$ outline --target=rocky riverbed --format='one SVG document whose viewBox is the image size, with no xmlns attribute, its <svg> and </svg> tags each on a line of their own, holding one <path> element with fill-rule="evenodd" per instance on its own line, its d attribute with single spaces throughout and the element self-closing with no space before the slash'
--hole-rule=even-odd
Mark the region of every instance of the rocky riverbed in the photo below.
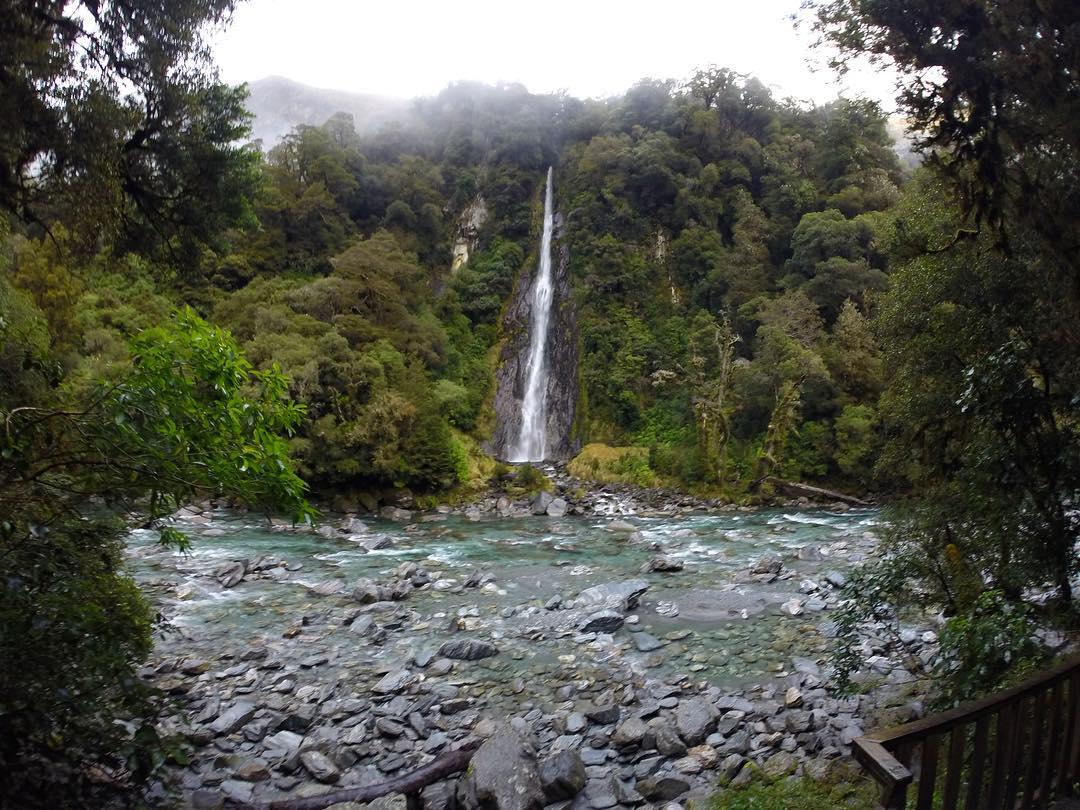
<svg viewBox="0 0 1080 810">
<path fill-rule="evenodd" d="M 494 797 L 482 774 L 501 772 L 529 789 L 520 807 L 569 802 L 575 807 L 643 807 L 707 795 L 720 782 L 751 779 L 755 771 L 820 775 L 849 752 L 850 742 L 883 711 L 902 721 L 921 713 L 916 676 L 937 640 L 930 626 L 910 627 L 899 647 L 869 635 L 863 679 L 876 685 L 866 695 L 840 699 L 829 690 L 828 653 L 838 589 L 851 569 L 874 553 L 879 517 L 875 510 L 729 510 L 692 503 L 652 507 L 596 497 L 585 507 L 530 500 L 482 503 L 426 514 L 390 509 L 379 518 L 338 515 L 314 531 L 265 524 L 252 517 L 223 511 L 184 510 L 175 522 L 195 540 L 192 555 L 179 556 L 156 547 L 151 532 L 133 533 L 130 566 L 171 624 L 142 675 L 174 698 L 166 730 L 185 735 L 193 750 L 189 765 L 172 769 L 173 789 L 185 806 L 217 807 L 228 800 L 255 803 L 380 782 L 424 764 L 441 752 L 496 737 L 474 757 L 473 776 L 435 784 L 424 793 L 430 807 L 471 806 Z"/>
</svg>

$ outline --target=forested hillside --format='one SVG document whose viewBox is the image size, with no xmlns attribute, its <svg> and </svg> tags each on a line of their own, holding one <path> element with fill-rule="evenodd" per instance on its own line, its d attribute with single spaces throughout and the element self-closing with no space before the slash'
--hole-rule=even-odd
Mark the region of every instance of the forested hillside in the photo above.
<svg viewBox="0 0 1080 810">
<path fill-rule="evenodd" d="M 338 114 L 319 127 L 301 126 L 265 155 L 241 150 L 244 185 L 246 216 L 181 252 L 175 239 L 150 252 L 122 242 L 95 252 L 64 232 L 11 237 L 7 245 L 13 286 L 29 294 L 75 364 L 93 367 L 115 357 L 125 339 L 183 302 L 232 332 L 257 369 L 280 365 L 307 414 L 291 444 L 301 474 L 321 495 L 375 493 L 398 487 L 421 493 L 481 483 L 491 471 L 478 449 L 493 431 L 493 388 L 503 329 L 500 319 L 517 278 L 535 270 L 543 179 L 548 164 L 555 166 L 555 196 L 569 257 L 578 332 L 555 338 L 580 342 L 580 387 L 574 442 L 643 447 L 647 455 L 590 450 L 577 468 L 644 484 L 666 482 L 742 496 L 770 472 L 865 491 L 880 486 L 871 473 L 878 440 L 879 357 L 867 319 L 888 281 L 888 248 L 902 176 L 880 111 L 869 102 L 849 100 L 810 110 L 776 99 L 758 81 L 711 68 L 682 83 L 643 80 L 619 99 L 603 102 L 530 94 L 521 86 L 452 85 L 436 97 L 416 102 L 411 121 L 361 138 L 347 115 Z"/>
<path fill-rule="evenodd" d="M 529 93 L 523 86 L 460 83 L 412 104 L 401 122 L 355 122 L 345 113 L 296 129 L 264 154 L 252 140 L 248 90 L 221 82 L 207 37 L 231 18 L 233 0 L 6 3 L 0 33 L 0 790 L 0 807 L 98 806 L 188 755 L 156 720 L 165 697 L 139 677 L 163 620 L 127 572 L 131 532 L 155 532 L 167 551 L 189 549 L 176 510 L 208 499 L 293 520 L 266 525 L 306 541 L 352 543 L 332 526 L 309 532 L 319 506 L 358 512 L 394 502 L 425 508 L 511 483 L 494 438 L 507 411 L 506 370 L 523 337 L 523 294 L 536 267 L 544 220 L 553 223 L 557 254 L 555 335 L 570 435 L 560 438 L 569 472 L 577 477 L 676 487 L 739 503 L 765 503 L 786 478 L 889 499 L 887 537 L 866 557 L 839 535 L 853 569 L 827 575 L 837 689 L 883 649 L 932 671 L 939 703 L 954 703 L 996 688 L 1042 664 L 1076 629 L 1080 484 L 1080 137 L 1080 6 L 1072 2 L 940 2 L 812 0 L 803 7 L 810 27 L 832 51 L 835 68 L 870 56 L 898 67 L 898 100 L 924 168 L 902 170 L 880 109 L 864 100 L 841 100 L 817 109 L 776 98 L 757 79 L 710 67 L 679 81 L 644 80 L 608 101 Z M 935 652 L 914 654 L 899 627 L 905 606 L 936 619 Z M 515 471 L 513 495 L 524 497 L 551 483 L 526 465 Z M 306 641 L 307 605 L 282 637 Z M 547 168 L 553 167 L 554 217 L 543 216 Z M 682 570 L 658 556 L 635 575 Z M 217 681 L 207 661 L 185 674 Z M 540 593 L 528 609 L 566 604 Z M 796 599 L 778 608 L 792 619 L 805 609 Z M 439 629 L 410 615 L 399 627 Z"/>
</svg>

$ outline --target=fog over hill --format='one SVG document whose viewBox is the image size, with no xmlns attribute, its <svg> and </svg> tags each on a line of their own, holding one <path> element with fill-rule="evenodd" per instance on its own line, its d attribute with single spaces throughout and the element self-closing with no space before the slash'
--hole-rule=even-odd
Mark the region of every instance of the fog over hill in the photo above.
<svg viewBox="0 0 1080 810">
<path fill-rule="evenodd" d="M 404 99 L 312 87 L 283 77 L 272 76 L 249 83 L 248 109 L 255 116 L 252 139 L 261 140 L 265 151 L 271 148 L 284 136 L 299 124 L 320 125 L 338 111 L 352 114 L 357 133 L 369 132 L 390 121 L 407 117 L 411 103 Z"/>
<path fill-rule="evenodd" d="M 392 121 L 403 121 L 412 116 L 414 101 L 395 97 L 318 88 L 280 76 L 272 76 L 249 83 L 248 109 L 255 116 L 252 138 L 260 141 L 267 152 L 298 124 L 320 126 L 338 111 L 352 114 L 357 134 L 367 134 Z M 902 164 L 909 170 L 919 165 L 920 159 L 912 150 L 910 138 L 905 131 L 906 123 L 904 117 L 893 115 L 888 118 L 887 127 Z"/>
</svg>

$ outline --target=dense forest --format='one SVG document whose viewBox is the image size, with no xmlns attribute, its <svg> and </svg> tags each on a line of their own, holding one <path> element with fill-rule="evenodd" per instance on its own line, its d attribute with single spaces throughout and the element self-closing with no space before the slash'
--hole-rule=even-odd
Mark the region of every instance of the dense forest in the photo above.
<svg viewBox="0 0 1080 810">
<path fill-rule="evenodd" d="M 648 448 L 607 471 L 645 485 L 662 480 L 738 494 L 775 466 L 789 477 L 839 482 L 862 491 L 875 487 L 871 469 L 878 440 L 879 354 L 867 318 L 887 283 L 891 214 L 902 178 L 880 110 L 867 101 L 843 101 L 815 110 L 776 100 L 759 81 L 712 68 L 683 83 L 642 81 L 621 98 L 600 102 L 531 94 L 521 86 L 453 85 L 436 97 L 415 102 L 414 123 L 360 138 L 343 114 L 318 127 L 301 127 L 263 155 L 251 148 L 236 150 L 227 192 L 246 207 L 227 227 L 211 224 L 198 243 L 176 239 L 139 247 L 128 234 L 105 248 L 68 231 L 12 235 L 7 246 L 11 286 L 25 295 L 62 344 L 72 371 L 119 359 L 128 338 L 184 303 L 233 334 L 256 369 L 281 368 L 305 414 L 290 445 L 300 473 L 321 496 L 405 488 L 419 494 L 479 483 L 473 457 L 492 431 L 492 397 L 503 310 L 517 278 L 535 269 L 543 176 L 554 164 L 557 207 L 563 213 L 580 334 L 555 337 L 580 342 L 581 382 L 575 441 Z M 469 261 L 452 270 L 452 246 L 478 207 L 486 214 L 469 233 Z"/>
<path fill-rule="evenodd" d="M 985 622 L 1032 587 L 1055 587 L 1062 603 L 1071 601 L 1080 465 L 1077 436 L 1077 271 L 1076 11 L 1068 4 L 981 5 L 978 25 L 960 1 L 913 12 L 898 0 L 872 10 L 841 0 L 817 6 L 817 32 L 845 55 L 877 54 L 911 72 L 937 65 L 945 85 L 908 81 L 900 99 L 929 165 L 905 176 L 877 105 L 854 98 L 814 108 L 776 97 L 757 79 L 709 66 L 680 81 L 646 79 L 607 101 L 533 94 L 519 85 L 452 84 L 435 97 L 417 100 L 405 122 L 360 135 L 346 114 L 292 132 L 276 145 L 249 144 L 244 90 L 218 81 L 201 31 L 230 12 L 227 0 L 152 5 L 129 0 L 80 6 L 96 24 L 45 0 L 7 9 L 0 60 L 0 269 L 0 582 L 1 786 L 28 752 L 44 763 L 65 747 L 68 759 L 124 750 L 134 774 L 160 765 L 160 750 L 108 722 L 108 712 L 137 714 L 144 698 L 129 673 L 149 648 L 153 616 L 121 569 L 123 533 L 208 494 L 309 520 L 308 492 L 330 507 L 367 510 L 406 494 L 422 505 L 472 494 L 507 472 L 483 450 L 494 429 L 494 391 L 511 293 L 536 267 L 544 178 L 551 165 L 570 277 L 579 362 L 572 470 L 602 479 L 682 487 L 740 502 L 768 496 L 770 475 L 890 497 L 900 504 L 888 570 L 868 566 L 866 616 L 903 592 Z M 86 712 L 85 696 L 101 689 L 100 711 Z M 163 542 L 187 542 L 166 525 Z"/>
</svg>

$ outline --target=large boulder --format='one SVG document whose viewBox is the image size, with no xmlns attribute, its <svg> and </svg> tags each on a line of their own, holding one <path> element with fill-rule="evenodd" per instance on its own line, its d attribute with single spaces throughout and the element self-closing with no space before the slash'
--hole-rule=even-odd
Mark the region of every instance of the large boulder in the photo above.
<svg viewBox="0 0 1080 810">
<path fill-rule="evenodd" d="M 566 500 L 562 498 L 555 498 L 546 506 L 546 514 L 551 517 L 561 518 L 565 516 L 568 510 L 569 506 Z"/>
<path fill-rule="evenodd" d="M 445 642 L 440 646 L 437 655 L 446 658 L 471 661 L 493 656 L 498 654 L 499 650 L 494 644 L 476 639 L 462 638 L 464 639 L 452 639 Z"/>
<path fill-rule="evenodd" d="M 548 801 L 544 792 L 537 763 L 535 748 L 508 726 L 504 725 L 498 728 L 480 747 L 473 756 L 468 771 L 471 784 L 471 791 L 481 807 L 497 808 L 497 810 L 540 810 Z"/>
<path fill-rule="evenodd" d="M 534 515 L 542 515 L 546 514 L 548 508 L 554 499 L 552 495 L 546 491 L 540 490 L 534 497 L 531 504 L 531 510 Z"/>
<path fill-rule="evenodd" d="M 696 697 L 688 700 L 681 701 L 675 712 L 676 726 L 679 734 L 688 745 L 695 746 L 700 744 L 715 730 L 717 725 L 718 713 L 711 703 L 700 697 Z"/>
</svg>

